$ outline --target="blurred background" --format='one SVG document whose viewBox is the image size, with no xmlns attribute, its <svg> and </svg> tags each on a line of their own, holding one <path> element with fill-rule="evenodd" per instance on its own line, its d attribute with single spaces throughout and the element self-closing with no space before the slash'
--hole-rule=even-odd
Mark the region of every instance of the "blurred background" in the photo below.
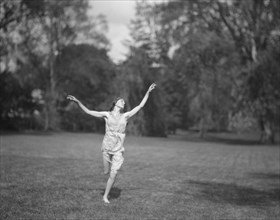
<svg viewBox="0 0 280 220">
<path fill-rule="evenodd" d="M 132 135 L 165 137 L 183 131 L 194 131 L 201 139 L 209 132 L 256 132 L 261 143 L 274 143 L 279 130 L 280 112 L 280 0 L 249 0 L 245 1 L 233 0 L 169 1 L 134 1 L 133 5 L 135 14 L 127 26 L 130 35 L 121 43 L 125 49 L 120 60 L 111 57 L 114 38 L 108 39 L 108 22 L 107 17 L 94 10 L 96 1 L 84 0 L 1 0 L 0 6 L 0 131 L 43 131 L 104 132 L 104 120 L 94 119 L 85 114 L 73 103 L 65 99 L 68 94 L 75 95 L 87 108 L 104 111 L 109 109 L 114 98 L 120 96 L 125 99 L 128 110 L 139 104 L 150 84 L 156 82 L 158 87 L 151 95 L 145 107 L 128 124 L 128 133 Z M 123 3 L 131 4 L 131 0 Z M 126 31 L 119 28 L 120 33 Z"/>
</svg>

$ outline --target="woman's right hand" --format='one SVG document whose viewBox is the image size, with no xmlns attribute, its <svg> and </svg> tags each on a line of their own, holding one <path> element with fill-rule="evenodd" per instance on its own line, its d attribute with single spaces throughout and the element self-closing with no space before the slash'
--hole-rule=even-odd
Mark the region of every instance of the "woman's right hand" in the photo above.
<svg viewBox="0 0 280 220">
<path fill-rule="evenodd" d="M 80 101 L 73 96 L 72 95 L 68 95 L 67 98 L 68 99 L 75 102 L 79 102 Z"/>
</svg>

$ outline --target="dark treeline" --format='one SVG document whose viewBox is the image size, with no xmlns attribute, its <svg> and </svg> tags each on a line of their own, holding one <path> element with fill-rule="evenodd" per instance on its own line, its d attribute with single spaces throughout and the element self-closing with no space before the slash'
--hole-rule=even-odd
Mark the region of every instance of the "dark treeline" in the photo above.
<svg viewBox="0 0 280 220">
<path fill-rule="evenodd" d="M 66 100 L 66 94 L 72 94 L 82 101 L 88 108 L 98 110 L 108 110 L 114 98 L 121 96 L 126 100 L 128 110 L 140 102 L 150 84 L 155 81 L 158 85 L 157 90 L 151 96 L 144 109 L 129 122 L 128 132 L 135 135 L 164 136 L 175 132 L 177 128 L 198 130 L 202 138 L 207 131 L 243 131 L 249 129 L 259 129 L 261 133 L 260 141 L 265 142 L 274 142 L 274 137 L 279 128 L 280 110 L 280 4 L 278 0 L 221 1 L 217 0 L 183 1 L 167 1 L 163 3 L 151 4 L 144 1 L 136 1 L 136 16 L 130 26 L 133 41 L 126 43 L 130 50 L 126 60 L 119 64 L 113 63 L 107 54 L 111 44 L 105 36 L 107 25 L 106 18 L 102 15 L 89 17 L 87 13 L 90 3 L 86 0 L 55 1 L 51 0 L 2 0 L 0 4 L 0 49 L 0 77 L 1 129 L 16 130 L 30 129 L 35 130 L 58 130 L 103 132 L 104 124 L 102 120 L 91 118 L 80 111 L 76 105 Z"/>
</svg>

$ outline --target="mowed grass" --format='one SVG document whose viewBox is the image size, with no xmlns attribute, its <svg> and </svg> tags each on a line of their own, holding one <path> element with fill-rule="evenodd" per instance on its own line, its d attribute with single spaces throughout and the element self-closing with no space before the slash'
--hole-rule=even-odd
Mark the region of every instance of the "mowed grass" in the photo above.
<svg viewBox="0 0 280 220">
<path fill-rule="evenodd" d="M 101 147 L 103 135 L 93 134 L 62 133 L 49 135 L 1 135 L 1 182 L 0 219 L 279 219 L 280 215 L 279 206 L 280 199 L 279 146 L 265 146 L 250 144 L 244 145 L 236 143 L 232 144 L 224 142 L 204 142 L 190 141 L 175 137 L 171 138 L 159 138 L 127 137 L 125 144 L 125 162 L 115 185 L 110 194 L 110 205 L 105 205 L 102 201 L 102 196 L 107 178 L 103 174 Z"/>
</svg>

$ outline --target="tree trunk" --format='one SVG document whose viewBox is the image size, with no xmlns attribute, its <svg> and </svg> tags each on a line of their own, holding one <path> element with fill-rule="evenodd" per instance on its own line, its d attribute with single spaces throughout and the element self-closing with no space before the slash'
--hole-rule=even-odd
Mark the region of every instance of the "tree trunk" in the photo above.
<svg viewBox="0 0 280 220">
<path fill-rule="evenodd" d="M 56 109 L 55 103 L 55 99 L 52 97 L 48 97 L 46 100 L 46 104 L 44 112 L 45 114 L 45 120 L 44 129 L 45 131 L 50 130 L 57 130 L 58 126 L 58 122 L 59 120 L 58 115 Z"/>
<path fill-rule="evenodd" d="M 58 127 L 58 116 L 56 108 L 56 101 L 57 97 L 56 90 L 56 82 L 54 70 L 55 55 L 54 52 L 54 37 L 52 33 L 50 33 L 49 42 L 50 49 L 49 60 L 49 82 L 50 87 L 47 105 L 48 105 L 47 108 L 49 117 L 48 118 L 49 122 L 48 125 L 49 125 L 47 129 L 54 130 L 56 130 Z"/>
<path fill-rule="evenodd" d="M 204 138 L 206 131 L 205 124 L 205 120 L 203 117 L 200 119 L 199 126 L 199 136 L 200 138 Z"/>
<path fill-rule="evenodd" d="M 56 91 L 54 90 L 54 86 L 49 86 L 51 87 L 50 90 L 52 91 L 48 91 L 46 92 L 45 101 L 45 121 L 44 130 L 57 130 L 59 125 L 59 117 L 58 113 L 56 109 Z"/>
<path fill-rule="evenodd" d="M 260 141 L 261 143 L 270 144 L 274 144 L 275 142 L 275 134 L 273 126 L 273 123 L 269 121 L 264 121 L 266 120 L 262 118 L 261 120 L 260 118 L 260 124 L 261 134 Z"/>
<path fill-rule="evenodd" d="M 44 131 L 48 130 L 49 126 L 49 119 L 48 115 L 47 104 L 44 108 L 44 113 L 45 117 L 44 124 Z"/>
</svg>

